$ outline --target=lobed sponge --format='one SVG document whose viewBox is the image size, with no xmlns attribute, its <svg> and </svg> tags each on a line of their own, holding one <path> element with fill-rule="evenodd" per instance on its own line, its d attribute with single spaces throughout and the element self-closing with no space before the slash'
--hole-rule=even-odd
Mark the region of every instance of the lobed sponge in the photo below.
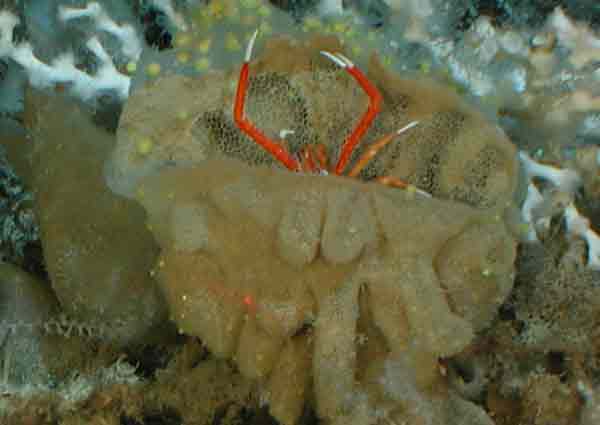
<svg viewBox="0 0 600 425">
<path fill-rule="evenodd" d="M 404 79 L 385 70 L 374 56 L 368 74 L 383 96 L 383 108 L 350 161 L 355 162 L 364 147 L 416 120 L 420 123 L 381 151 L 355 179 L 337 176 L 306 175 L 281 170 L 272 157 L 236 128 L 232 112 L 239 69 L 210 72 L 198 79 L 166 72 L 136 90 L 125 107 L 118 130 L 116 146 L 104 171 L 112 190 L 141 202 L 148 214 L 148 225 L 162 250 L 154 271 L 169 306 L 171 318 L 183 333 L 199 336 L 217 357 L 234 358 L 243 375 L 262 382 L 272 415 L 287 425 L 296 422 L 305 400 L 314 398 L 318 415 L 335 423 L 372 423 L 384 416 L 400 422 L 418 420 L 428 423 L 459 423 L 449 413 L 455 399 L 439 372 L 437 358 L 457 354 L 471 342 L 474 332 L 488 325 L 511 288 L 515 244 L 499 217 L 513 197 L 518 171 L 515 150 L 502 133 L 447 89 L 431 82 Z M 345 49 L 335 37 L 314 37 L 302 40 L 281 37 L 269 39 L 262 55 L 251 63 L 245 114 L 260 130 L 295 154 L 310 145 L 323 144 L 332 163 L 336 160 L 341 143 L 358 123 L 369 101 L 355 80 L 323 58 L 319 51 L 341 52 Z M 381 384 L 390 377 L 383 366 L 389 360 L 414 376 L 410 394 L 390 394 Z M 431 200 L 418 191 L 395 190 L 365 182 L 384 175 L 402 178 L 434 196 Z M 472 424 L 486 423 L 484 413 L 467 402 Z"/>
<path fill-rule="evenodd" d="M 432 395 L 446 385 L 438 370 L 437 358 L 457 354 L 471 342 L 475 331 L 489 324 L 497 308 L 511 288 L 515 245 L 502 222 L 489 213 L 462 204 L 423 197 L 419 194 L 334 176 L 307 176 L 261 167 L 250 167 L 237 160 L 206 160 L 201 167 L 177 167 L 145 179 L 139 187 L 138 198 L 148 213 L 148 223 L 162 251 L 154 270 L 170 309 L 171 318 L 183 333 L 199 336 L 217 357 L 234 358 L 244 376 L 263 382 L 272 414 L 285 424 L 296 422 L 306 398 L 314 397 L 319 416 L 337 423 L 372 423 L 381 411 L 400 421 L 422 416 L 413 399 L 401 394 L 391 398 L 376 383 L 386 379 L 385 372 L 369 372 L 376 364 L 399 358 L 415 376 L 414 390 L 422 400 L 439 397 L 438 404 L 451 403 L 452 397 Z M 434 410 L 442 421 L 449 409 Z"/>
</svg>

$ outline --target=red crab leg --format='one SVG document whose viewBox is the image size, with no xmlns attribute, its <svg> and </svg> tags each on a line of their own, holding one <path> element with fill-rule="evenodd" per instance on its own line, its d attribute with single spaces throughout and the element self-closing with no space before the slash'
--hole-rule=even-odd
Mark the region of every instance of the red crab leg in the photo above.
<svg viewBox="0 0 600 425">
<path fill-rule="evenodd" d="M 426 197 L 431 198 L 432 196 L 431 194 L 425 191 L 415 187 L 403 180 L 396 177 L 390 176 L 383 176 L 376 178 L 376 181 L 384 185 L 396 188 L 405 189 L 409 189 L 412 187 L 414 191 Z"/>
<path fill-rule="evenodd" d="M 418 121 L 413 121 L 400 129 L 383 137 L 370 145 L 368 147 L 361 155 L 354 166 L 347 175 L 350 177 L 356 177 L 377 153 L 387 145 L 397 136 L 402 134 L 406 131 L 418 124 Z"/>
<path fill-rule="evenodd" d="M 328 165 L 328 161 L 326 149 L 324 145 L 320 143 L 315 148 L 315 155 L 320 167 L 321 171 L 325 170 L 323 171 L 329 172 Z"/>
<path fill-rule="evenodd" d="M 259 145 L 267 151 L 288 169 L 295 171 L 299 170 L 300 165 L 296 159 L 288 153 L 286 149 L 278 143 L 270 139 L 250 122 L 244 115 L 244 106 L 249 77 L 249 64 L 253 46 L 259 30 L 255 31 L 248 44 L 244 62 L 241 68 L 240 75 L 237 87 L 234 109 L 234 121 L 239 128 Z"/>
<path fill-rule="evenodd" d="M 307 171 L 313 173 L 316 171 L 316 166 L 313 157 L 312 151 L 309 146 L 306 146 L 301 149 L 300 153 L 301 163 L 301 167 L 302 171 Z"/>
<path fill-rule="evenodd" d="M 380 110 L 382 98 L 378 90 L 356 66 L 347 58 L 339 53 L 333 54 L 325 51 L 321 51 L 322 54 L 347 71 L 359 84 L 369 97 L 369 107 L 354 130 L 347 138 L 342 146 L 341 152 L 337 163 L 334 172 L 338 175 L 342 174 L 344 169 L 347 164 L 354 149 L 369 127 Z"/>
</svg>

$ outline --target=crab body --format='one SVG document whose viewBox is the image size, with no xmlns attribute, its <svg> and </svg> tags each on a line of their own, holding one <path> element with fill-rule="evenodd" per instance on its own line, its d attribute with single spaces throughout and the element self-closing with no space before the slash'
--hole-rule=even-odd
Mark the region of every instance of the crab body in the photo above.
<svg viewBox="0 0 600 425">
<path fill-rule="evenodd" d="M 306 172 L 324 175 L 332 174 L 356 177 L 376 154 L 396 137 L 418 124 L 418 121 L 414 121 L 395 132 L 386 135 L 370 145 L 362 154 L 351 169 L 345 174 L 348 165 L 353 152 L 360 142 L 381 109 L 382 97 L 379 91 L 353 62 L 341 53 L 319 52 L 349 73 L 366 93 L 369 99 L 369 105 L 361 119 L 353 130 L 343 143 L 335 165 L 330 165 L 325 147 L 321 144 L 314 146 L 306 146 L 295 154 L 291 153 L 286 149 L 284 141 L 273 141 L 244 116 L 244 107 L 249 81 L 249 66 L 252 50 L 259 31 L 255 31 L 248 44 L 244 62 L 241 68 L 236 93 L 234 107 L 234 119 L 237 127 L 269 153 L 280 163 L 289 170 L 297 172 Z M 390 176 L 376 178 L 378 182 L 395 187 L 406 188 L 412 187 L 402 180 Z M 418 191 L 423 194 L 430 195 L 423 191 Z"/>
</svg>

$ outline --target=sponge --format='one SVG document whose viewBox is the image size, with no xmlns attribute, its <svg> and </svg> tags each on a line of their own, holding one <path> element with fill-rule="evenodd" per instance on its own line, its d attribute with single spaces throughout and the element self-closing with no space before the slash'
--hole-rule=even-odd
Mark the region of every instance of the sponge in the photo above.
<svg viewBox="0 0 600 425">
<path fill-rule="evenodd" d="M 294 424 L 304 399 L 314 396 L 319 417 L 337 422 L 354 415 L 353 397 L 369 391 L 369 384 L 358 379 L 372 363 L 384 360 L 390 355 L 405 355 L 415 367 L 417 391 L 429 391 L 439 378 L 437 358 L 451 356 L 463 350 L 473 339 L 474 331 L 487 324 L 511 288 L 515 246 L 503 223 L 487 210 L 480 210 L 460 203 L 423 197 L 419 194 L 337 176 L 300 175 L 266 167 L 250 167 L 235 159 L 205 161 L 202 167 L 176 167 L 143 180 L 137 197 L 148 213 L 148 223 L 162 251 L 154 269 L 174 321 L 182 333 L 199 336 L 217 357 L 234 359 L 245 376 L 262 382 L 270 395 L 270 412 L 286 424 Z M 367 403 L 366 415 L 378 407 Z M 285 376 L 297 383 L 291 390 Z M 291 371 L 282 370 L 280 365 L 290 365 Z"/>
<path fill-rule="evenodd" d="M 504 208 L 511 199 L 517 180 L 518 169 L 515 149 L 499 128 L 487 122 L 483 115 L 468 105 L 448 88 L 427 80 L 403 78 L 385 69 L 374 55 L 369 64 L 368 75 L 384 97 L 382 109 L 351 159 L 353 163 L 368 145 L 414 121 L 420 123 L 380 151 L 359 176 L 363 181 L 384 176 L 401 178 L 439 198 L 458 200 L 477 207 Z M 140 179 L 172 166 L 198 165 L 211 158 L 236 158 L 250 165 L 279 166 L 272 157 L 236 127 L 232 112 L 239 69 L 210 72 L 199 78 L 171 74 L 158 77 L 153 83 L 136 91 L 125 106 L 118 132 L 118 141 L 107 170 L 107 179 L 113 191 L 133 198 Z M 358 123 L 368 106 L 368 98 L 353 78 L 322 57 L 319 51 L 344 52 L 343 47 L 334 36 L 318 36 L 304 40 L 276 37 L 269 39 L 259 57 L 250 64 L 250 84 L 247 95 L 245 111 L 247 118 L 273 140 L 279 140 L 294 154 L 309 145 L 324 144 L 331 162 L 335 161 L 342 143 Z"/>
<path fill-rule="evenodd" d="M 51 95 L 32 90 L 26 95 L 27 105 L 26 125 L 33 137 L 31 183 L 36 194 L 35 203 L 46 264 L 53 288 L 66 313 L 79 322 L 108 325 L 112 332 L 106 337 L 119 344 L 140 342 L 151 328 L 156 335 L 156 326 L 166 318 L 166 309 L 155 284 L 148 273 L 159 251 L 144 223 L 144 210 L 134 202 L 114 194 L 106 187 L 103 177 L 103 164 L 114 142 L 114 135 L 93 125 L 91 113 L 75 102 L 57 94 Z"/>
</svg>

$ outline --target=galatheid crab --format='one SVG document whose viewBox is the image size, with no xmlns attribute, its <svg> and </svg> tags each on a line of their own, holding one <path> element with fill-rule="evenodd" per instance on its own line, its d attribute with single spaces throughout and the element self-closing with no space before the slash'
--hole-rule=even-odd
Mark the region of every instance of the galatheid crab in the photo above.
<svg viewBox="0 0 600 425">
<path fill-rule="evenodd" d="M 248 43 L 245 55 L 245 59 L 240 71 L 234 106 L 234 120 L 238 128 L 274 157 L 279 162 L 291 171 L 324 174 L 345 175 L 349 177 L 357 177 L 375 155 L 395 138 L 419 124 L 419 121 L 413 121 L 396 131 L 384 136 L 367 147 L 350 170 L 345 173 L 352 154 L 371 125 L 381 109 L 382 97 L 378 90 L 352 61 L 342 54 L 323 51 L 319 52 L 350 74 L 366 93 L 369 98 L 369 104 L 368 108 L 355 128 L 343 143 L 338 159 L 335 165 L 329 163 L 329 159 L 324 145 L 306 146 L 296 154 L 291 153 L 279 142 L 272 140 L 245 117 L 244 107 L 249 81 L 249 64 L 251 59 L 253 47 L 258 34 L 258 29 L 253 34 Z M 402 180 L 392 176 L 382 176 L 375 179 L 380 183 L 390 186 L 405 189 L 413 186 Z M 427 192 L 412 188 L 423 195 L 430 196 Z"/>
</svg>

